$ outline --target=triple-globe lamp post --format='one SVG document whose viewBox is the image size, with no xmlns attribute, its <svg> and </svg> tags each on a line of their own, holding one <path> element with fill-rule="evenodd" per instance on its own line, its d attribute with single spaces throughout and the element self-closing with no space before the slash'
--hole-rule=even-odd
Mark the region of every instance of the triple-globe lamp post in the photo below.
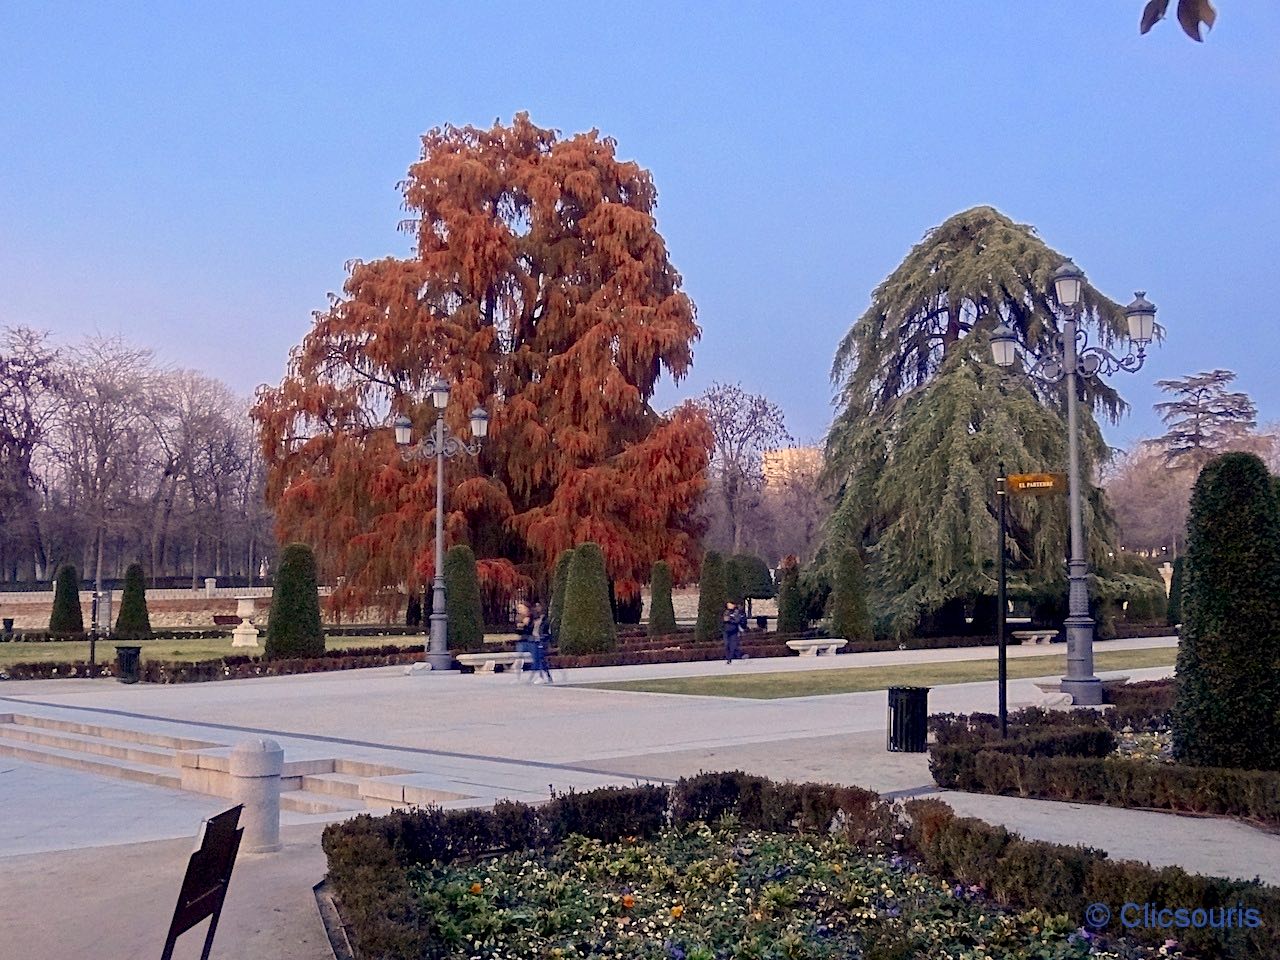
<svg viewBox="0 0 1280 960">
<path fill-rule="evenodd" d="M 1089 571 L 1083 518 L 1078 405 L 1084 401 L 1084 381 L 1121 371 L 1135 372 L 1143 366 L 1146 346 L 1154 340 L 1156 308 L 1140 290 L 1125 309 L 1131 352 L 1120 358 L 1102 347 L 1089 344 L 1086 330 L 1080 324 L 1083 314 L 1082 298 L 1085 276 L 1069 259 L 1056 270 L 1052 277 L 1061 331 L 1056 344 L 1037 356 L 1028 350 L 1030 364 L 1023 372 L 1027 376 L 1049 386 L 1066 380 L 1068 424 L 1068 479 L 1071 545 L 1069 565 L 1069 610 L 1065 623 L 1067 644 L 1067 672 L 1061 683 L 1061 691 L 1070 694 L 1076 704 L 1095 705 L 1103 702 L 1102 682 L 1094 675 L 1093 646 L 1095 623 L 1089 611 L 1088 575 Z M 1018 338 L 1014 330 L 1002 322 L 991 335 L 994 362 L 1003 369 L 1013 368 L 1017 358 Z"/>
<path fill-rule="evenodd" d="M 436 459 L 435 566 L 427 661 L 432 672 L 452 669 L 452 656 L 448 650 L 446 592 L 443 572 L 444 554 L 444 459 L 466 454 L 472 456 L 478 455 L 482 442 L 487 435 L 489 416 L 483 408 L 477 407 L 470 413 L 470 428 L 473 439 L 469 444 L 451 433 L 443 418 L 450 399 L 450 387 L 444 380 L 437 378 L 429 386 L 429 393 L 436 416 L 432 430 L 417 443 L 413 443 L 412 424 L 408 417 L 401 415 L 394 422 L 395 440 L 406 460 Z"/>
</svg>

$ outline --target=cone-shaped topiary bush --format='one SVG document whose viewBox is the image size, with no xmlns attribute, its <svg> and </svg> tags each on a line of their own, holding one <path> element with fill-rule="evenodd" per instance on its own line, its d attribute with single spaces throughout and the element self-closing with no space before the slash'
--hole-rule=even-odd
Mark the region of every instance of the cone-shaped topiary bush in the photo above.
<svg viewBox="0 0 1280 960">
<path fill-rule="evenodd" d="M 267 659 L 282 659 L 320 657 L 326 652 L 319 605 L 316 561 L 311 548 L 305 544 L 295 543 L 285 547 L 281 554 L 275 580 L 264 651 Z"/>
<path fill-rule="evenodd" d="M 647 633 L 651 636 L 661 636 L 674 633 L 677 628 L 672 599 L 672 577 L 670 568 L 666 561 L 660 560 L 653 564 L 651 572 L 651 599 Z"/>
<path fill-rule="evenodd" d="M 467 544 L 456 544 L 445 553 L 444 570 L 448 644 L 451 651 L 465 652 L 479 649 L 483 646 L 484 632 L 482 603 L 475 555 Z"/>
<path fill-rule="evenodd" d="M 697 619 L 695 629 L 695 640 L 702 642 L 710 641 L 721 637 L 721 624 L 727 597 L 725 565 L 722 555 L 715 551 L 707 551 L 704 556 L 699 584 L 699 595 Z"/>
<path fill-rule="evenodd" d="M 743 569 L 738 556 L 730 556 L 724 560 L 725 598 L 740 608 L 744 608 L 746 601 L 746 595 Z"/>
<path fill-rule="evenodd" d="M 831 620 L 833 636 L 846 639 L 853 643 L 872 640 L 873 636 L 873 627 L 868 605 L 863 561 L 857 549 L 849 548 L 842 553 L 837 562 L 833 586 Z"/>
<path fill-rule="evenodd" d="M 117 639 L 132 640 L 150 639 L 152 633 L 146 599 L 145 576 L 141 565 L 136 563 L 127 567 L 119 615 L 116 623 L 114 635 Z"/>
<path fill-rule="evenodd" d="M 806 606 L 806 599 L 800 587 L 798 562 L 794 556 L 787 556 L 783 561 L 780 572 L 778 598 L 778 633 L 794 633 L 803 631 L 807 627 Z"/>
<path fill-rule="evenodd" d="M 1264 463 L 1253 454 L 1229 453 L 1210 461 L 1201 472 L 1191 496 L 1184 575 L 1183 624 L 1177 662 L 1177 690 L 1173 727 L 1175 756 L 1186 762 L 1206 766 L 1280 770 L 1280 513 Z"/>
<path fill-rule="evenodd" d="M 1168 600 L 1167 624 L 1174 626 L 1182 622 L 1182 603 L 1184 583 L 1184 557 L 1179 557 L 1174 560 Z"/>
<path fill-rule="evenodd" d="M 559 635 L 559 651 L 565 654 L 608 652 L 616 647 L 616 629 L 609 600 L 609 584 L 603 554 L 598 544 L 589 541 L 573 550 L 564 596 L 562 617 Z"/>
<path fill-rule="evenodd" d="M 79 597 L 79 576 L 75 565 L 66 564 L 59 569 L 56 579 L 54 601 L 48 631 L 53 635 L 66 636 L 84 633 L 83 617 Z"/>
<path fill-rule="evenodd" d="M 570 567 L 575 549 L 570 548 L 561 552 L 557 559 L 553 572 L 551 597 L 548 609 L 548 617 L 552 626 L 553 633 L 558 638 L 563 617 L 564 601 Z"/>
</svg>

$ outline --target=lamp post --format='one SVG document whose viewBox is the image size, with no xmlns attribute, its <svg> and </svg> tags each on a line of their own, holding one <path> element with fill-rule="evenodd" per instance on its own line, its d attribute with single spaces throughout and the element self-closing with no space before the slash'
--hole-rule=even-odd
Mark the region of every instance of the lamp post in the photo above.
<svg viewBox="0 0 1280 960">
<path fill-rule="evenodd" d="M 1055 296 L 1060 309 L 1061 332 L 1057 345 L 1039 356 L 1032 355 L 1033 364 L 1024 371 L 1027 376 L 1047 385 L 1066 381 L 1068 424 L 1068 477 L 1071 547 L 1069 566 L 1069 614 L 1065 623 L 1067 643 L 1067 672 L 1060 689 L 1071 695 L 1076 704 L 1093 705 L 1102 703 L 1102 685 L 1093 672 L 1093 645 L 1095 622 L 1089 613 L 1088 566 L 1083 520 L 1078 408 L 1084 397 L 1084 381 L 1119 371 L 1136 372 L 1145 362 L 1145 348 L 1154 338 L 1156 309 L 1140 290 L 1125 310 L 1131 347 L 1129 354 L 1119 358 L 1102 347 L 1089 345 L 1087 332 L 1080 326 L 1084 275 L 1069 259 L 1052 274 Z M 1007 370 L 1015 364 L 1018 342 L 1016 333 L 1002 321 L 992 335 L 993 359 L 997 365 Z"/>
<path fill-rule="evenodd" d="M 475 408 L 470 414 L 470 427 L 473 440 L 469 445 L 449 431 L 444 420 L 444 412 L 449 403 L 450 389 L 446 382 L 437 377 L 428 388 L 436 416 L 432 431 L 415 445 L 412 441 L 412 423 L 404 414 L 396 418 L 394 425 L 396 443 L 406 460 L 426 460 L 434 457 L 436 461 L 435 570 L 433 581 L 433 597 L 427 660 L 432 671 L 449 670 L 452 665 L 452 657 L 448 650 L 446 595 L 443 571 L 444 553 L 444 460 L 464 453 L 476 457 L 488 428 L 488 415 L 482 407 Z"/>
</svg>

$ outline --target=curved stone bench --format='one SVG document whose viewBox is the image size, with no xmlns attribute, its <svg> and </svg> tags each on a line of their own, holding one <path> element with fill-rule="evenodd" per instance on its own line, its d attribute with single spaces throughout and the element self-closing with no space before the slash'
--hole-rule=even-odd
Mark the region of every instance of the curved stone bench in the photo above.
<svg viewBox="0 0 1280 960">
<path fill-rule="evenodd" d="M 802 656 L 834 655 L 849 642 L 845 639 L 825 638 L 815 638 L 813 639 L 795 639 L 786 641 L 786 646 Z"/>
<path fill-rule="evenodd" d="M 513 671 L 518 679 L 525 663 L 532 661 L 531 653 L 510 651 L 510 652 L 462 653 L 455 656 L 459 663 L 465 666 L 473 667 L 476 673 L 494 674 L 498 665 L 506 668 L 519 667 Z"/>
</svg>

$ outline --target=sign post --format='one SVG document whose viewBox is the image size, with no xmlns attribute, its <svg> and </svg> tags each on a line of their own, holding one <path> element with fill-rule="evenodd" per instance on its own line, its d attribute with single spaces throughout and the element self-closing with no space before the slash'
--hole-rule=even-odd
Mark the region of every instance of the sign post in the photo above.
<svg viewBox="0 0 1280 960">
<path fill-rule="evenodd" d="M 208 960 L 243 831 L 237 827 L 243 806 L 238 805 L 206 820 L 201 846 L 191 855 L 160 960 L 171 960 L 177 938 L 206 918 L 210 920 L 200 960 Z"/>
<path fill-rule="evenodd" d="M 998 712 L 1002 739 L 1007 737 L 1007 641 L 1006 636 L 1007 614 L 1007 584 L 1006 561 L 1008 478 L 1005 473 L 1005 466 L 1001 462 L 997 482 L 998 512 L 999 519 L 997 621 L 998 661 Z"/>
<path fill-rule="evenodd" d="M 1002 739 L 1007 737 L 1007 572 L 1006 566 L 1007 546 L 1007 506 L 1009 496 L 1044 496 L 1065 493 L 1067 488 L 1066 475 L 1061 473 L 1035 473 L 1006 475 L 1005 466 L 1001 462 L 997 482 L 998 512 L 999 519 L 997 623 L 998 661 L 998 711 Z"/>
</svg>

